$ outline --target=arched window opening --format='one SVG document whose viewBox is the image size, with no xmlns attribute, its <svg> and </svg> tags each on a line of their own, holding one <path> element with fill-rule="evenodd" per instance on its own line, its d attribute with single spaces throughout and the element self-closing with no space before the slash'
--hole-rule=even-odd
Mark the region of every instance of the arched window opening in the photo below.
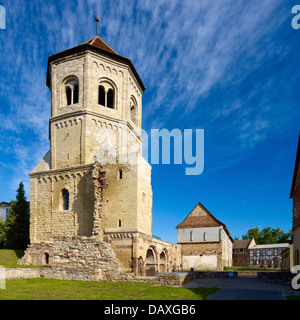
<svg viewBox="0 0 300 320">
<path fill-rule="evenodd" d="M 76 104 L 79 102 L 79 88 L 78 84 L 76 84 L 74 85 L 73 94 L 73 103 Z"/>
<path fill-rule="evenodd" d="M 49 265 L 49 253 L 45 253 L 44 255 L 45 261 L 45 265 Z"/>
<path fill-rule="evenodd" d="M 114 107 L 114 93 L 112 89 L 109 89 L 107 95 L 107 107 L 113 109 Z"/>
<path fill-rule="evenodd" d="M 160 272 L 166 272 L 167 270 L 167 266 L 166 255 L 164 251 L 162 251 L 160 255 L 160 267 L 159 265 Z"/>
<path fill-rule="evenodd" d="M 63 210 L 69 210 L 69 191 L 65 189 L 62 190 L 63 202 Z"/>
<path fill-rule="evenodd" d="M 203 241 L 206 241 L 206 232 L 204 232 L 203 235 Z"/>
<path fill-rule="evenodd" d="M 99 86 L 99 90 L 98 103 L 99 104 L 103 106 L 105 106 L 105 90 L 103 86 Z"/>
<path fill-rule="evenodd" d="M 70 87 L 67 87 L 66 89 L 66 93 L 67 105 L 71 105 L 72 103 L 72 91 Z"/>
<path fill-rule="evenodd" d="M 193 231 L 190 231 L 190 241 L 193 241 Z"/>
<path fill-rule="evenodd" d="M 122 180 L 123 178 L 123 171 L 121 170 L 119 170 L 119 179 Z"/>
<path fill-rule="evenodd" d="M 79 101 L 79 87 L 78 80 L 73 78 L 74 79 L 70 79 L 64 82 L 66 98 L 65 97 L 64 106 L 65 104 L 69 106 L 70 105 L 77 104 Z"/>
<path fill-rule="evenodd" d="M 122 227 L 122 222 L 123 221 L 119 220 L 119 227 Z"/>
<path fill-rule="evenodd" d="M 155 276 L 155 260 L 154 253 L 152 249 L 148 249 L 146 256 L 146 276 Z"/>
<path fill-rule="evenodd" d="M 131 119 L 137 126 L 137 105 L 135 99 L 132 97 L 130 101 L 130 113 Z"/>
</svg>

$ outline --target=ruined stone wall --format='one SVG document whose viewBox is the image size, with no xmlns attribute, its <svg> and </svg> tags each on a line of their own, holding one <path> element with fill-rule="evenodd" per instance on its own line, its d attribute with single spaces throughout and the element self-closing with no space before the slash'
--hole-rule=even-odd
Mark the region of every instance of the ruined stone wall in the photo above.
<svg viewBox="0 0 300 320">
<path fill-rule="evenodd" d="M 52 263 L 52 268 L 59 271 L 57 273 L 63 273 L 65 279 L 67 274 L 69 279 L 74 278 L 92 280 L 98 280 L 119 279 L 122 272 L 115 253 L 109 245 L 103 241 L 97 240 L 93 238 L 81 237 L 63 237 L 65 238 L 58 239 L 54 241 Z"/>
</svg>

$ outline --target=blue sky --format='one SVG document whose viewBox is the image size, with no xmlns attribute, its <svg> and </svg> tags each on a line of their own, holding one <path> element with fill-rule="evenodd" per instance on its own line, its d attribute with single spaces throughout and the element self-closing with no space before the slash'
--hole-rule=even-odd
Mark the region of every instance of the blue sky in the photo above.
<svg viewBox="0 0 300 320">
<path fill-rule="evenodd" d="M 145 0 L 75 1 L 0 0 L 0 4 L 6 8 L 6 30 L 0 30 L 0 153 L 0 201 L 9 201 L 14 198 L 19 182 L 23 180 L 29 198 L 29 174 L 49 148 L 48 133 L 48 121 L 50 114 L 50 93 L 46 85 L 46 72 L 48 56 L 85 42 L 95 35 L 94 16 L 100 16 L 100 37 L 121 55 L 131 58 L 147 89 L 143 97 L 143 128 L 148 131 L 152 129 L 205 129 L 205 170 L 200 176 L 185 176 L 185 165 L 153 165 L 152 178 L 153 194 L 153 234 L 176 243 L 176 227 L 199 202 L 227 226 L 232 236 L 242 236 L 251 227 L 278 227 L 287 232 L 292 226 L 292 202 L 289 198 L 300 125 L 299 91 L 300 81 L 300 30 L 294 30 L 291 25 L 292 16 L 291 9 L 298 1 L 276 0 L 200 0 Z"/>
</svg>

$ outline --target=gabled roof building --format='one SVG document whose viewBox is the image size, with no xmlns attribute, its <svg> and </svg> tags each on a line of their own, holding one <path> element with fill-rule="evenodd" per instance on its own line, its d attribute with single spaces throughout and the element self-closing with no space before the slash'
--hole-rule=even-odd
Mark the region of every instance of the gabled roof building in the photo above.
<svg viewBox="0 0 300 320">
<path fill-rule="evenodd" d="M 185 271 L 208 270 L 212 269 L 217 270 L 223 270 L 224 265 L 228 267 L 232 265 L 232 252 L 233 240 L 225 224 L 216 219 L 201 203 L 198 203 L 188 216 L 177 227 L 177 243 L 181 245 L 181 249 L 182 269 Z"/>
<path fill-rule="evenodd" d="M 249 266 L 250 263 L 249 258 L 249 249 L 254 246 L 256 244 L 254 239 L 247 239 L 243 240 L 234 240 L 233 245 L 233 265 L 236 266 Z"/>
</svg>

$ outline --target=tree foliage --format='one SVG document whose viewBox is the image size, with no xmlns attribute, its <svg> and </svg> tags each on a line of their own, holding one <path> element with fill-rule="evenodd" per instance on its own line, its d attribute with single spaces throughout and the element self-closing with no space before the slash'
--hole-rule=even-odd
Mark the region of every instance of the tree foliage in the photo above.
<svg viewBox="0 0 300 320">
<path fill-rule="evenodd" d="M 21 182 L 17 191 L 16 200 L 11 202 L 10 211 L 8 215 L 8 219 L 6 221 L 4 225 L 5 237 L 6 235 L 5 244 L 6 248 L 11 249 L 25 249 L 29 243 L 29 204 L 26 199 L 24 187 L 23 183 Z"/>
<path fill-rule="evenodd" d="M 258 244 L 268 244 L 283 243 L 287 243 L 291 242 L 292 238 L 292 233 L 291 229 L 290 231 L 286 233 L 282 230 L 279 228 L 274 229 L 274 228 L 269 227 L 265 228 L 260 231 L 258 226 L 253 228 L 249 229 L 246 234 L 242 236 L 242 239 L 250 239 L 254 238 L 257 245 Z"/>
<path fill-rule="evenodd" d="M 5 247 L 6 241 L 5 226 L 0 217 L 0 249 L 6 248 Z"/>
</svg>

